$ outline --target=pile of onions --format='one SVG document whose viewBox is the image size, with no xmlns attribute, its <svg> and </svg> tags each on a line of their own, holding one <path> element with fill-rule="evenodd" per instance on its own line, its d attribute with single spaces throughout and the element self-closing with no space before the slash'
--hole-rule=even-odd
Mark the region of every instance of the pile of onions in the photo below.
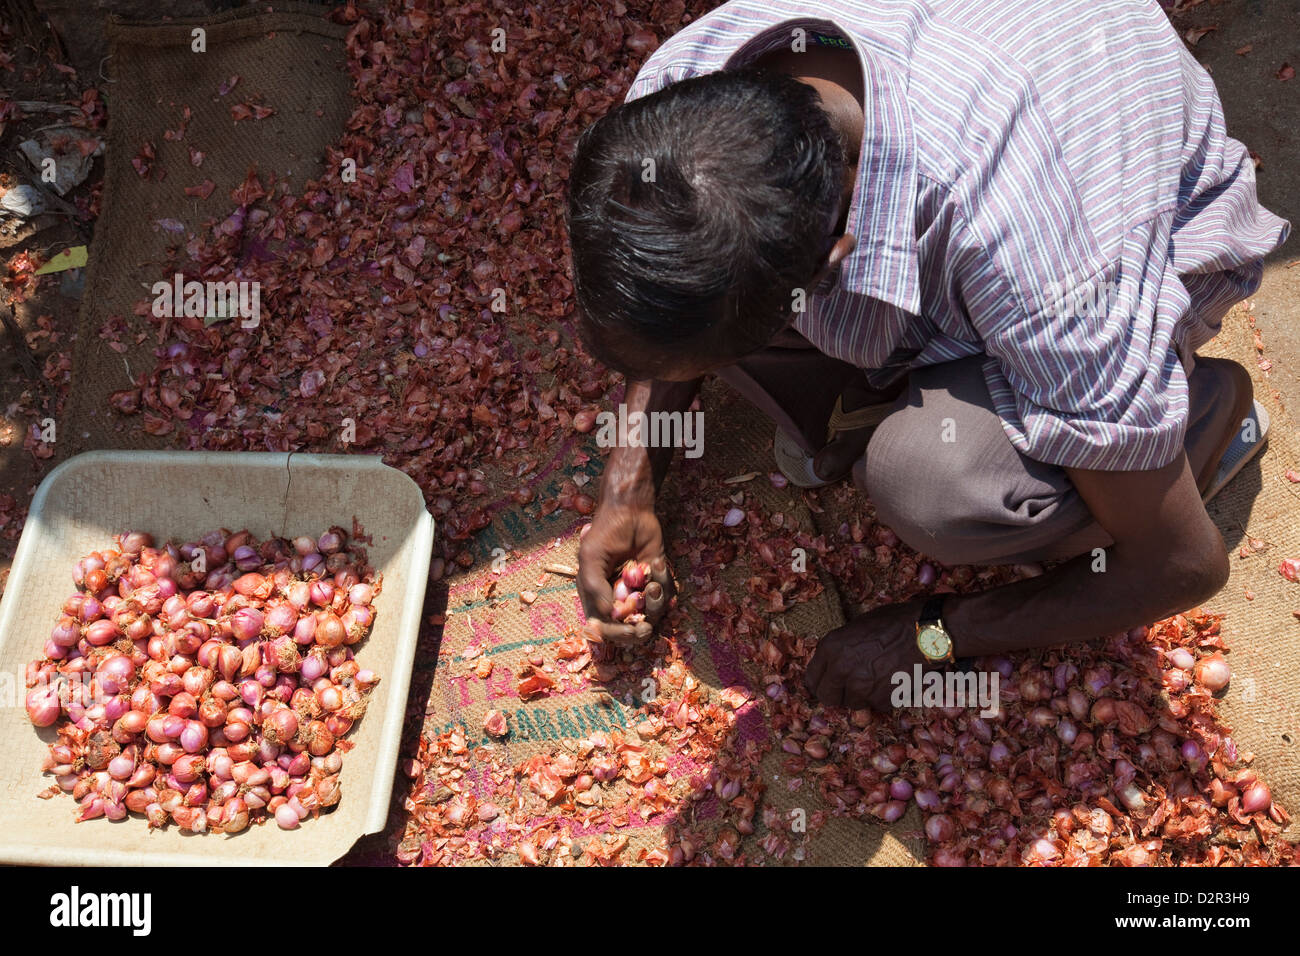
<svg viewBox="0 0 1300 956">
<path fill-rule="evenodd" d="M 29 663 L 26 676 L 28 716 L 37 727 L 58 726 L 43 767 L 78 803 L 77 821 L 142 814 L 152 829 L 173 822 L 184 831 L 236 833 L 270 818 L 287 830 L 338 802 L 344 738 L 363 714 L 378 677 L 355 661 L 352 648 L 368 634 L 382 582 L 338 527 L 314 538 L 256 540 L 246 531 L 216 530 L 197 541 L 155 548 L 152 536 L 138 531 L 118 535 L 114 548 L 86 555 L 72 570 L 77 591 L 67 599 L 39 658 Z"/>
<path fill-rule="evenodd" d="M 644 561 L 628 560 L 613 583 L 614 599 L 612 615 L 613 620 L 634 624 L 644 620 L 645 602 L 644 588 L 649 580 L 650 566 Z"/>
</svg>

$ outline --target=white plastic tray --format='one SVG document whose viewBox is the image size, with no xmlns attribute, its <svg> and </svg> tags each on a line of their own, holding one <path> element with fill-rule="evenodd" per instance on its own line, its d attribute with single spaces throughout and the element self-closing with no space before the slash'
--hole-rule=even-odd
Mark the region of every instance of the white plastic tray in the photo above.
<svg viewBox="0 0 1300 956">
<path fill-rule="evenodd" d="M 51 472 L 37 489 L 0 606 L 0 862 L 55 865 L 328 864 L 343 855 L 360 836 L 382 830 L 386 821 L 431 555 L 433 520 L 413 479 L 373 457 L 282 453 L 98 451 L 74 457 Z M 282 831 L 271 822 L 232 836 L 181 833 L 174 825 L 152 832 L 138 814 L 116 823 L 100 819 L 75 824 L 75 802 L 65 793 L 44 801 L 36 796 L 54 781 L 39 770 L 55 730 L 33 728 L 25 713 L 24 671 L 28 661 L 37 657 L 65 599 L 74 591 L 71 572 L 77 557 L 110 546 L 115 532 L 145 530 L 159 540 L 195 538 L 215 528 L 248 529 L 257 537 L 317 535 L 336 524 L 349 529 L 354 515 L 373 543 L 366 546 L 371 564 L 384 575 L 372 633 L 356 650 L 359 661 L 382 676 L 367 712 L 348 737 L 356 746 L 344 756 L 339 805 L 295 831 Z"/>
</svg>

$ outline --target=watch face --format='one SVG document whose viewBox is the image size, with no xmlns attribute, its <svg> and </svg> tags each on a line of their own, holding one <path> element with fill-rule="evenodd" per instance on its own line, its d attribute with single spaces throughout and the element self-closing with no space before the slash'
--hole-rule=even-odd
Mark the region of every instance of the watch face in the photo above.
<svg viewBox="0 0 1300 956">
<path fill-rule="evenodd" d="M 919 648 L 925 656 L 933 660 L 943 659 L 948 655 L 951 649 L 951 639 L 943 630 L 932 625 L 927 625 L 921 628 L 917 639 Z"/>
</svg>

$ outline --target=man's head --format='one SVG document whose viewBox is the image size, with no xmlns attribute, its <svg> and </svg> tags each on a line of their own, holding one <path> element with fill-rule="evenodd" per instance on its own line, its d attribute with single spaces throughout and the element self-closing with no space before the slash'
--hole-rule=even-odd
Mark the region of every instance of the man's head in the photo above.
<svg viewBox="0 0 1300 956">
<path fill-rule="evenodd" d="M 686 379 L 727 364 L 762 347 L 791 322 L 795 288 L 812 292 L 811 284 L 825 267 L 844 193 L 845 151 L 813 88 L 783 73 L 743 68 L 684 80 L 618 107 L 588 128 L 578 140 L 570 176 L 568 221 L 583 341 L 599 360 L 633 378 Z"/>
</svg>

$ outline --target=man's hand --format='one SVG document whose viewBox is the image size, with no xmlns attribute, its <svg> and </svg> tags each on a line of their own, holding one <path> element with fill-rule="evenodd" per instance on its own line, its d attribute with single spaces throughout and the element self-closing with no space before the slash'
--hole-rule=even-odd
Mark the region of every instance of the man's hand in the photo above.
<svg viewBox="0 0 1300 956">
<path fill-rule="evenodd" d="M 674 588 L 664 549 L 660 524 L 653 510 L 615 503 L 600 508 L 580 544 L 578 587 L 584 610 L 591 624 L 599 630 L 603 638 L 614 643 L 638 643 L 649 638 L 655 626 L 671 604 Z M 644 561 L 651 566 L 651 580 L 646 586 L 646 621 L 638 626 L 612 621 L 613 597 L 611 581 L 629 559 Z"/>
<path fill-rule="evenodd" d="M 868 707 L 881 713 L 890 710 L 894 674 L 901 671 L 912 677 L 914 664 L 921 663 L 926 670 L 933 669 L 916 645 L 916 624 L 924 602 L 915 600 L 906 603 L 883 606 L 854 619 L 844 626 L 826 634 L 819 643 L 805 673 L 805 682 L 810 691 L 827 706 Z"/>
<path fill-rule="evenodd" d="M 673 602 L 674 588 L 664 548 L 662 530 L 655 512 L 655 495 L 671 461 L 672 447 L 617 447 L 611 452 L 602 478 L 599 509 L 579 546 L 578 590 L 588 622 L 607 641 L 626 644 L 648 641 L 656 624 Z M 651 576 L 646 588 L 646 620 L 635 625 L 612 621 L 613 602 L 612 579 L 631 558 L 650 564 Z M 683 412 L 692 404 L 702 380 L 683 382 L 630 382 L 625 400 L 629 411 L 651 414 L 658 411 Z"/>
</svg>

